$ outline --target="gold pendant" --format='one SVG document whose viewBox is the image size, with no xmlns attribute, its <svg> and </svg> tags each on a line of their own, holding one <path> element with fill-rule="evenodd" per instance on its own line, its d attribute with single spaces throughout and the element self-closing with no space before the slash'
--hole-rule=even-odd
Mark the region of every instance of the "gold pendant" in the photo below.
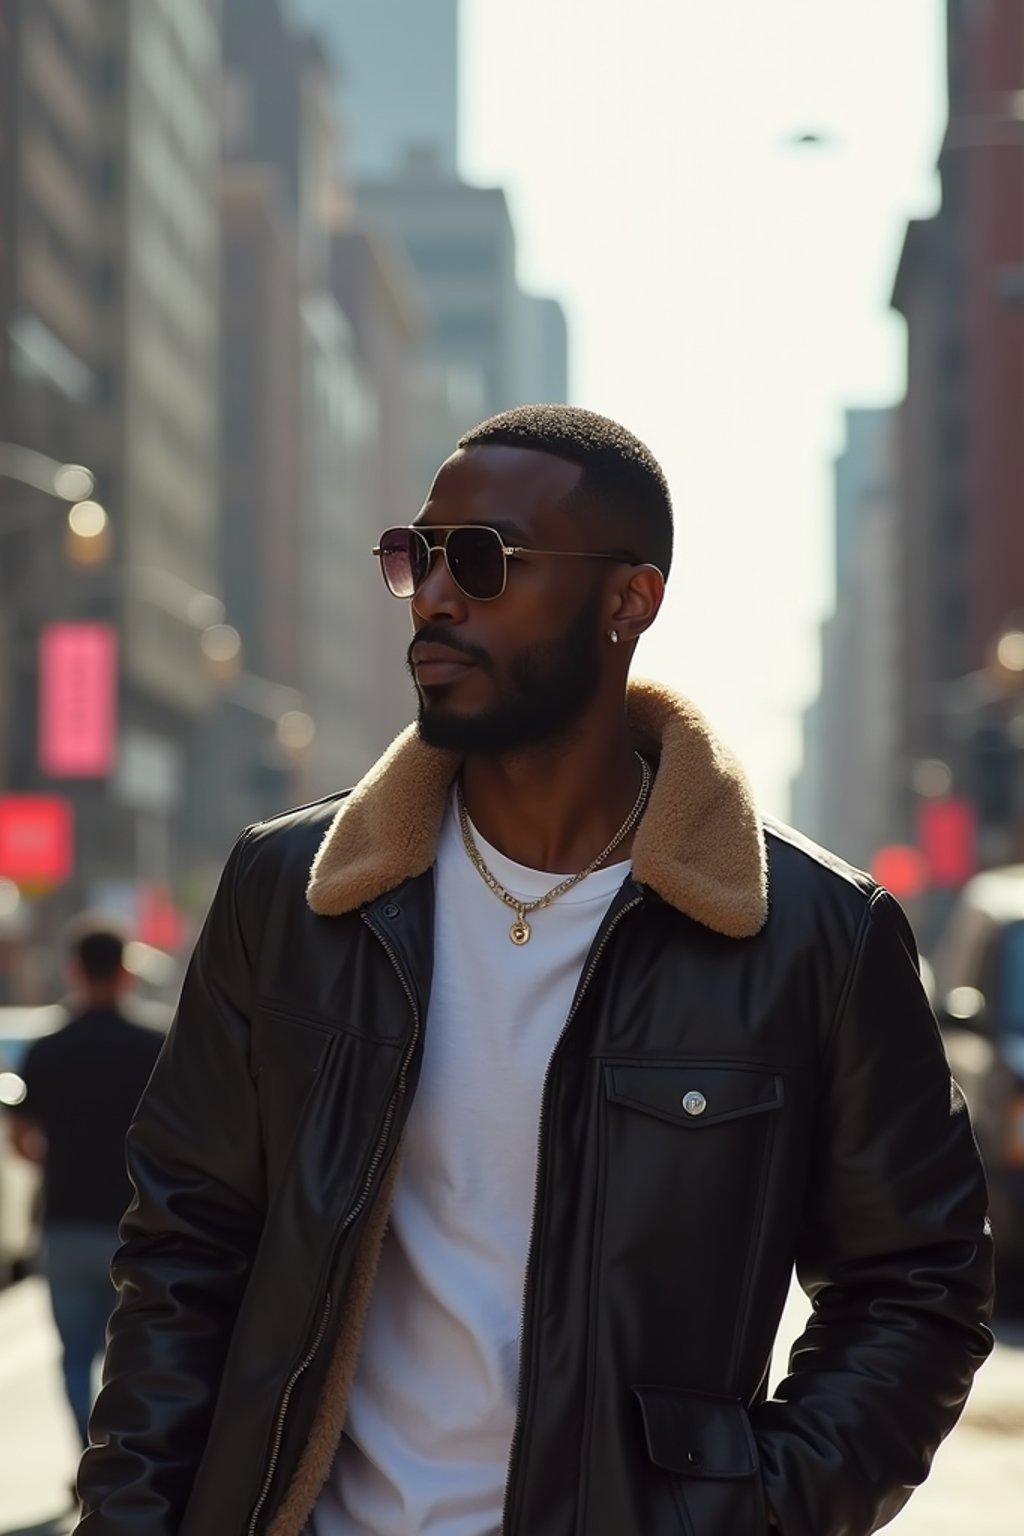
<svg viewBox="0 0 1024 1536">
<path fill-rule="evenodd" d="M 519 915 L 511 926 L 509 932 L 510 939 L 517 946 L 524 946 L 530 940 L 531 930 L 523 915 Z"/>
</svg>

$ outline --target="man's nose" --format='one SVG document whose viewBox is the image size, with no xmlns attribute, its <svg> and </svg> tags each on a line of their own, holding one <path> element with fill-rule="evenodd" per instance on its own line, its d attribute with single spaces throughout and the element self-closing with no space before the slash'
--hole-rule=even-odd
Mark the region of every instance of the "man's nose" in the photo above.
<svg viewBox="0 0 1024 1536">
<path fill-rule="evenodd" d="M 427 574 L 412 598 L 412 607 L 420 618 L 435 622 L 459 622 L 466 617 L 466 598 L 451 576 L 442 547 L 436 546 L 431 549 L 430 564 Z"/>
</svg>

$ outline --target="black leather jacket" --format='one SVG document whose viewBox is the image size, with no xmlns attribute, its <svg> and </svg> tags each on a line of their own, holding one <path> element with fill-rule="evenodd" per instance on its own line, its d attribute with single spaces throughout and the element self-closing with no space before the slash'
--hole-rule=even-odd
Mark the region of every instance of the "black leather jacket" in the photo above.
<svg viewBox="0 0 1024 1536">
<path fill-rule="evenodd" d="M 897 1513 L 962 1409 L 974 1371 L 989 1350 L 990 1256 L 984 1184 L 967 1115 L 918 979 L 913 938 L 890 896 L 787 830 L 753 818 L 742 780 L 692 712 L 647 690 L 632 698 L 639 741 L 662 762 L 633 870 L 604 920 L 545 1081 L 535 1215 L 526 1287 L 519 1404 L 502 1531 L 508 1536 L 763 1536 L 771 1512 L 785 1536 L 866 1536 Z M 80 1478 L 84 1536 L 299 1536 L 337 1447 L 405 1118 L 415 1090 L 431 979 L 433 891 L 430 856 L 453 764 L 435 753 L 430 784 L 417 776 L 427 749 L 405 741 L 345 806 L 341 797 L 248 830 L 234 849 L 190 969 L 176 1020 L 128 1143 L 137 1196 L 124 1222 L 105 1380 Z M 765 1400 L 770 1355 L 794 1260 L 814 1312 L 774 1398 Z"/>
</svg>

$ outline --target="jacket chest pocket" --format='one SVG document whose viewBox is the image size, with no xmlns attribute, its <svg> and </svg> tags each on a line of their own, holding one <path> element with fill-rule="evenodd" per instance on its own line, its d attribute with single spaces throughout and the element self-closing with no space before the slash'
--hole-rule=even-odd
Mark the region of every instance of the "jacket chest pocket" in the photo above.
<svg viewBox="0 0 1024 1536">
<path fill-rule="evenodd" d="M 658 1065 L 608 1064 L 605 1068 L 606 1097 L 609 1101 L 689 1131 L 698 1131 L 780 1108 L 784 1100 L 781 1075 L 761 1069 L 695 1063 L 691 1065 Z"/>
<path fill-rule="evenodd" d="M 769 1068 L 693 1060 L 654 1064 L 606 1063 L 603 1068 L 602 1177 L 603 1194 L 598 1238 L 606 1301 L 614 1310 L 616 1296 L 644 1295 L 644 1312 L 652 1318 L 675 1319 L 682 1325 L 666 1335 L 663 1327 L 631 1365 L 655 1379 L 693 1381 L 701 1352 L 721 1350 L 723 1338 L 701 1339 L 701 1319 L 734 1320 L 740 1315 L 750 1261 L 759 1236 L 776 1128 L 784 1101 L 783 1077 Z"/>
</svg>

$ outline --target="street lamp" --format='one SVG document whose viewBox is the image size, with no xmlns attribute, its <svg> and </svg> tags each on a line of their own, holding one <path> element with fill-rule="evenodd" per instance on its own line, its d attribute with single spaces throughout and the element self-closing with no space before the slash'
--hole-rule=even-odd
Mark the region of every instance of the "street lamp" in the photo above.
<svg viewBox="0 0 1024 1536">
<path fill-rule="evenodd" d="M 0 476 L 14 480 L 61 500 L 76 502 L 90 498 L 95 486 L 95 477 L 87 467 L 78 464 L 64 463 L 38 451 L 8 442 L 0 442 Z"/>
<path fill-rule="evenodd" d="M 995 649 L 995 664 L 1002 679 L 1010 685 L 1011 691 L 1024 691 L 1024 629 L 1008 629 L 1000 636 Z"/>
<path fill-rule="evenodd" d="M 205 628 L 200 638 L 200 646 L 208 673 L 223 687 L 225 699 L 236 706 L 273 724 L 277 745 L 285 756 L 293 762 L 301 760 L 311 747 L 316 734 L 316 723 L 300 690 L 290 685 L 279 683 L 244 670 L 243 641 L 238 630 L 228 622 L 216 622 Z"/>
<path fill-rule="evenodd" d="M 71 504 L 67 516 L 66 551 L 69 559 L 75 565 L 92 566 L 104 563 L 110 552 L 110 525 L 107 513 L 100 503 L 92 498 L 95 487 L 95 476 L 91 470 L 80 464 L 60 462 L 41 452 L 12 443 L 0 442 L 0 477 L 11 479 L 54 498 Z M 12 532 L 35 521 L 34 513 L 13 521 L 5 515 L 0 532 Z"/>
<path fill-rule="evenodd" d="M 212 623 L 205 627 L 200 638 L 200 646 L 207 670 L 214 679 L 221 683 L 233 680 L 240 674 L 242 662 L 242 641 L 239 632 L 231 625 L 222 621 Z"/>
<path fill-rule="evenodd" d="M 276 735 L 278 743 L 287 755 L 300 758 L 311 746 L 316 734 L 316 724 L 313 718 L 306 710 L 291 709 L 284 712 L 276 722 Z"/>
<path fill-rule="evenodd" d="M 110 522 L 107 512 L 99 502 L 91 499 L 85 499 L 73 504 L 68 513 L 65 540 L 65 552 L 70 563 L 80 566 L 97 566 L 105 563 L 110 553 Z"/>
</svg>

